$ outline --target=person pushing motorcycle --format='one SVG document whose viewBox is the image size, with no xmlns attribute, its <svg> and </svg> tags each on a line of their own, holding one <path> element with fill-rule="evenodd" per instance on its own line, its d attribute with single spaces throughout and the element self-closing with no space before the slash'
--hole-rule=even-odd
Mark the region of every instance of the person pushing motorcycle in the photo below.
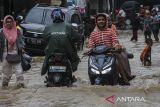
<svg viewBox="0 0 160 107">
<path fill-rule="evenodd" d="M 89 40 L 88 46 L 91 50 L 91 48 L 95 48 L 97 46 L 104 45 L 108 46 L 113 47 L 117 50 L 122 49 L 122 47 L 119 43 L 117 35 L 109 28 L 108 27 L 108 17 L 107 17 L 108 15 L 104 13 L 100 13 L 96 16 L 95 20 L 96 26 L 94 30 L 91 34 Z M 124 82 L 124 85 L 130 85 L 129 80 L 133 79 L 136 76 L 132 75 L 131 76 L 131 72 L 128 59 L 126 51 L 122 51 L 121 53 L 116 53 L 116 57 L 118 62 L 117 66 L 118 65 L 119 72 Z"/>
<path fill-rule="evenodd" d="M 51 16 L 53 20 L 53 24 L 49 26 L 46 27 L 42 36 L 42 38 L 46 41 L 47 45 L 45 50 L 45 54 L 46 54 L 45 58 L 41 72 L 41 76 L 42 75 L 46 74 L 47 70 L 47 62 L 46 62 L 48 57 L 52 54 L 57 52 L 64 53 L 66 54 L 69 59 L 71 63 L 73 72 L 77 70 L 77 65 L 78 67 L 79 61 L 80 61 L 77 53 L 77 49 L 75 47 L 75 43 L 77 43 L 81 38 L 81 37 L 78 32 L 75 31 L 71 24 L 64 22 L 65 15 L 62 11 L 61 9 L 57 8 L 52 11 Z M 73 77 L 73 81 L 75 79 L 74 75 Z"/>
</svg>

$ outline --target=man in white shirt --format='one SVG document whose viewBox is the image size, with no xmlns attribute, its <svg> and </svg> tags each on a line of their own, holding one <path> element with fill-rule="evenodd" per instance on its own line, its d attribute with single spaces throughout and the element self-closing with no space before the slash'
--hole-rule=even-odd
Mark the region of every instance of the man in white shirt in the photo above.
<svg viewBox="0 0 160 107">
<path fill-rule="evenodd" d="M 122 17 L 126 17 L 126 15 L 125 11 L 121 8 L 119 11 L 118 15 Z"/>
<path fill-rule="evenodd" d="M 118 13 L 117 17 L 118 23 L 125 24 L 126 15 L 125 11 L 121 8 Z"/>
</svg>

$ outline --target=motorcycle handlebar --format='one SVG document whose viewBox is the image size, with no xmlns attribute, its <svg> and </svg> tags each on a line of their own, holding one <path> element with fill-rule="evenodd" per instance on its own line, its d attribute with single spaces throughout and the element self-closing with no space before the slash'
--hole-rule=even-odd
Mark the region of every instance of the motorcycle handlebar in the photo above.
<svg viewBox="0 0 160 107">
<path fill-rule="evenodd" d="M 125 48 L 118 49 L 112 48 L 111 48 L 110 52 L 115 53 L 119 52 L 117 53 L 119 53 L 125 50 Z"/>
<path fill-rule="evenodd" d="M 111 48 L 105 52 L 103 53 L 119 53 L 125 50 L 125 48 L 117 49 L 113 48 Z M 93 53 L 92 50 L 92 48 L 90 51 L 83 53 L 83 54 L 82 58 L 86 56 L 88 56 L 92 54 L 96 54 L 97 53 Z"/>
</svg>

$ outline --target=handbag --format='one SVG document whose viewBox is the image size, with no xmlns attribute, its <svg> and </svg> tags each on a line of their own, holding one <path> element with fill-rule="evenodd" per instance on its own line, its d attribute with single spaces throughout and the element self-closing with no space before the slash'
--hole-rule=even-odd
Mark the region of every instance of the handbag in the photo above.
<svg viewBox="0 0 160 107">
<path fill-rule="evenodd" d="M 21 57 L 17 54 L 9 54 L 8 51 L 8 41 L 7 44 L 7 54 L 6 59 L 8 63 L 20 63 L 21 61 Z"/>
<path fill-rule="evenodd" d="M 20 63 L 21 61 L 21 59 L 19 55 L 17 54 L 9 54 L 7 53 L 6 59 L 8 63 Z"/>
<path fill-rule="evenodd" d="M 23 71 L 26 71 L 30 69 L 31 67 L 31 63 L 30 65 L 32 58 L 30 56 L 24 53 L 24 54 L 21 55 L 21 64 Z"/>
</svg>

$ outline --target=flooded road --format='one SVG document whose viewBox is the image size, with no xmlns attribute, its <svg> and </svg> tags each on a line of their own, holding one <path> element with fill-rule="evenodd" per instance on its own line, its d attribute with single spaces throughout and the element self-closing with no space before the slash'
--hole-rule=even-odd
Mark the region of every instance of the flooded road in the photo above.
<svg viewBox="0 0 160 107">
<path fill-rule="evenodd" d="M 15 75 L 13 75 L 9 88 L 5 90 L 0 89 L 0 107 L 160 107 L 160 62 L 159 51 L 160 53 L 160 43 L 154 43 L 152 50 L 152 67 L 144 67 L 141 63 L 139 57 L 141 52 L 145 45 L 144 42 L 144 36 L 140 33 L 138 42 L 130 42 L 131 35 L 131 31 L 125 31 L 120 34 L 119 38 L 121 43 L 126 47 L 128 51 L 134 53 L 134 58 L 130 59 L 130 63 L 132 71 L 132 74 L 136 75 L 136 78 L 131 81 L 131 86 L 118 86 L 120 85 L 112 86 L 91 86 L 89 80 L 87 70 L 87 62 L 88 58 L 86 57 L 82 59 L 79 65 L 78 70 L 75 74 L 78 80 L 72 87 L 56 87 L 48 88 L 44 86 L 44 77 L 40 77 L 40 72 L 42 64 L 43 58 L 35 58 L 32 65 L 32 69 L 24 74 L 25 78 L 25 83 L 28 88 L 15 89 Z M 79 52 L 80 58 L 83 52 Z M 2 81 L 0 75 L 0 83 Z"/>
</svg>

